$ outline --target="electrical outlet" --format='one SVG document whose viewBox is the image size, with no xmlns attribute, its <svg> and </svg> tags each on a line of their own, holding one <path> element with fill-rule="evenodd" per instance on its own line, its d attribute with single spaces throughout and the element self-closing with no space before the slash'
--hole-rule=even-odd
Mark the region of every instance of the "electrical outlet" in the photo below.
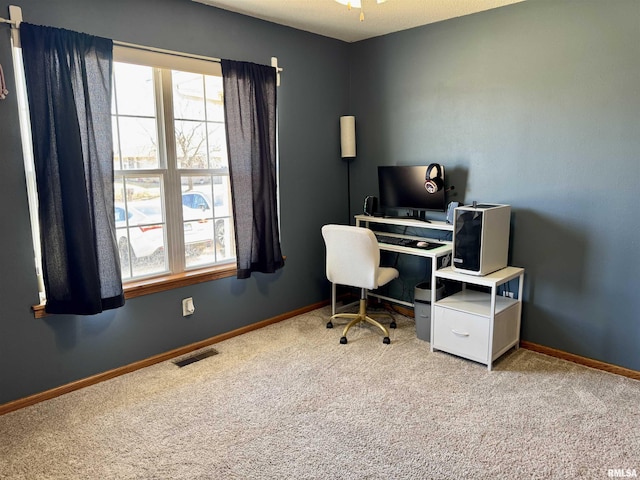
<svg viewBox="0 0 640 480">
<path fill-rule="evenodd" d="M 182 309 L 183 315 L 184 317 L 192 315 L 194 313 L 195 309 L 192 297 L 190 297 L 182 300 Z"/>
</svg>

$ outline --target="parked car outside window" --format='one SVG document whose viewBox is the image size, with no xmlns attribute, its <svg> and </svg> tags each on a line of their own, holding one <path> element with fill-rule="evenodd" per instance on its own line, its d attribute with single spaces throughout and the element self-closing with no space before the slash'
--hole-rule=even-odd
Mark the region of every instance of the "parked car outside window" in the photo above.
<svg viewBox="0 0 640 480">
<path fill-rule="evenodd" d="M 224 208 L 225 204 L 224 200 L 221 195 L 216 195 L 215 201 L 212 204 L 210 196 L 206 193 L 201 191 L 191 190 L 192 191 L 183 192 L 182 197 L 183 206 L 190 209 L 190 213 L 185 214 L 184 220 L 194 220 L 198 218 L 212 217 L 214 216 L 214 206 L 216 217 L 225 216 L 229 216 L 228 208 Z M 221 249 L 225 249 L 225 222 L 223 218 L 216 218 L 214 225 L 214 232 L 216 247 Z"/>
<path fill-rule="evenodd" d="M 127 266 L 131 260 L 136 260 L 147 257 L 162 257 L 165 244 L 162 209 L 159 198 L 145 201 L 128 202 L 126 206 L 120 203 L 115 203 L 115 211 L 116 229 L 118 236 L 118 243 L 121 259 Z M 211 231 L 207 226 L 207 220 L 202 216 L 203 208 L 193 208 L 183 204 L 183 209 L 185 249 L 188 255 L 197 255 L 214 246 Z"/>
</svg>

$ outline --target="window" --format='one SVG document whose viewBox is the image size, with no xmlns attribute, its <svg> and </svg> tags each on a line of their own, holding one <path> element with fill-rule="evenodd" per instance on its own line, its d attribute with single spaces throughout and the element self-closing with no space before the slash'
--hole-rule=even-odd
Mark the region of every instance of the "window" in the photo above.
<svg viewBox="0 0 640 480">
<path fill-rule="evenodd" d="M 112 111 L 114 142 L 114 163 L 117 237 L 124 280 L 185 270 L 234 261 L 235 252 L 231 216 L 231 199 L 224 122 L 222 80 L 220 76 L 121 62 L 114 50 L 114 90 Z"/>
<path fill-rule="evenodd" d="M 223 91 L 220 65 L 215 62 L 146 51 L 128 47 L 114 46 L 112 114 L 115 220 L 124 283 L 138 282 L 154 277 L 185 272 L 225 264 L 235 265 L 235 250 L 223 104 Z M 40 261 L 37 206 L 28 116 L 20 52 L 17 48 L 15 55 L 22 130 L 24 134 L 25 165 L 32 217 L 37 272 Z"/>
</svg>

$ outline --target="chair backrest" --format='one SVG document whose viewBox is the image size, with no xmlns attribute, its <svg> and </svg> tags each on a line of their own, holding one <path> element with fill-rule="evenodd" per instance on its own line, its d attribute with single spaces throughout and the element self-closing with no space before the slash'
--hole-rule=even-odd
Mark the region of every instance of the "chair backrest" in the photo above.
<svg viewBox="0 0 640 480">
<path fill-rule="evenodd" d="M 326 274 L 329 281 L 333 283 L 361 288 L 374 289 L 378 287 L 378 269 L 380 261 L 380 252 L 377 240 L 372 231 L 367 228 L 343 225 L 326 225 L 321 228 L 326 247 Z"/>
</svg>

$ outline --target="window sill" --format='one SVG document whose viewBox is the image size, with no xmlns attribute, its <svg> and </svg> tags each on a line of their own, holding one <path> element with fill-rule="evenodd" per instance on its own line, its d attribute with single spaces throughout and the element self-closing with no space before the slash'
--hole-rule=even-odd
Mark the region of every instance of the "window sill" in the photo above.
<svg viewBox="0 0 640 480">
<path fill-rule="evenodd" d="M 126 283 L 124 287 L 125 300 L 141 296 L 183 287 L 196 284 L 228 277 L 235 276 L 237 272 L 236 264 L 234 263 L 185 272 L 173 275 L 168 275 Z M 35 318 L 43 318 L 48 315 L 45 311 L 45 303 L 32 306 Z"/>
</svg>

